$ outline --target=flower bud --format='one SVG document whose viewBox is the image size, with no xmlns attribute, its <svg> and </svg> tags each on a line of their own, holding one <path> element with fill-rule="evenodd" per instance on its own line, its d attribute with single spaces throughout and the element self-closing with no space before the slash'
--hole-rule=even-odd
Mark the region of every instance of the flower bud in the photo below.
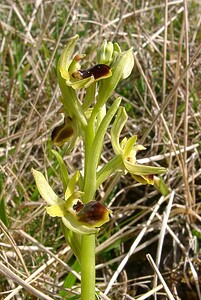
<svg viewBox="0 0 201 300">
<path fill-rule="evenodd" d="M 65 143 L 70 141 L 73 137 L 75 132 L 75 130 L 73 126 L 72 120 L 69 118 L 64 120 L 64 124 L 58 126 L 53 129 L 51 136 L 52 142 L 57 146 L 61 146 Z"/>
<path fill-rule="evenodd" d="M 97 58 L 99 64 L 103 64 L 110 65 L 112 62 L 113 60 L 113 56 L 114 52 L 113 54 L 114 47 L 112 42 L 107 42 L 105 39 L 103 43 L 101 46 L 98 51 Z"/>
<path fill-rule="evenodd" d="M 120 80 L 123 79 L 127 78 L 130 74 L 133 68 L 134 64 L 134 60 L 132 51 L 132 47 L 130 49 L 117 55 L 115 60 L 114 60 L 111 65 L 112 75 L 106 80 L 102 80 L 97 98 L 98 105 L 100 106 L 100 107 L 104 105 L 110 96 L 111 96 Z"/>
<path fill-rule="evenodd" d="M 121 79 L 126 79 L 131 73 L 134 66 L 134 61 L 132 48 L 128 49 L 130 50 L 120 53 L 117 57 L 117 63 L 119 62 L 118 66 L 120 66 L 119 70 L 120 69 L 122 73 Z M 123 68 L 121 65 L 123 61 Z"/>
</svg>

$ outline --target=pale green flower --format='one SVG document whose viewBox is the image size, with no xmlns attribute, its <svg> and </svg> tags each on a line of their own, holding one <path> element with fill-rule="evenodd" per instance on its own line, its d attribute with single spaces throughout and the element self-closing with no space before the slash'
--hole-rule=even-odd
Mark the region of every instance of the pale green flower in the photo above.
<svg viewBox="0 0 201 300">
<path fill-rule="evenodd" d="M 147 149 L 142 145 L 136 144 L 137 140 L 137 136 L 135 135 L 129 138 L 130 139 L 124 138 L 120 143 L 119 141 L 121 132 L 127 120 L 127 115 L 124 107 L 120 107 L 116 118 L 111 130 L 111 139 L 113 148 L 116 155 L 121 156 L 122 160 L 122 169 L 127 172 L 131 174 L 134 179 L 143 184 L 154 184 L 154 175 L 157 175 L 165 173 L 166 169 L 162 167 L 156 167 L 141 165 L 137 163 L 136 155 L 138 151 Z"/>
<path fill-rule="evenodd" d="M 65 110 L 69 116 L 73 119 L 74 115 L 80 123 L 82 128 L 85 128 L 87 125 L 87 121 L 82 104 L 78 98 L 77 91 L 82 88 L 88 88 L 93 87 L 95 82 L 106 78 L 112 75 L 111 69 L 109 66 L 102 64 L 96 65 L 86 70 L 82 70 L 80 65 L 80 61 L 84 56 L 84 54 L 80 54 L 74 55 L 74 48 L 79 37 L 80 36 L 76 35 L 70 39 L 66 47 L 63 51 L 58 61 L 57 67 L 58 81 L 62 96 L 60 100 L 63 105 Z M 90 94 L 86 93 L 91 104 L 94 99 L 95 94 L 90 90 Z"/>
<path fill-rule="evenodd" d="M 61 217 L 62 221 L 66 227 L 76 233 L 81 234 L 93 234 L 98 232 L 98 227 L 109 221 L 109 214 L 112 212 L 100 203 L 96 201 L 91 201 L 86 204 L 82 204 L 81 198 L 84 192 L 74 190 L 81 174 L 77 171 L 69 180 L 65 194 L 65 200 L 58 197 L 52 189 L 42 173 L 33 169 L 32 168 L 33 175 L 39 192 L 48 205 L 46 208 L 47 213 L 52 217 Z"/>
<path fill-rule="evenodd" d="M 157 175 L 162 174 L 166 172 L 166 169 L 162 167 L 155 167 L 151 166 L 141 165 L 137 163 L 136 155 L 138 151 L 147 149 L 142 145 L 136 145 L 137 137 L 135 134 L 134 136 L 127 139 L 126 138 L 121 142 L 122 152 L 123 163 L 126 171 L 128 171 L 135 180 L 143 184 L 154 184 L 154 175 Z"/>
<path fill-rule="evenodd" d="M 84 70 L 81 69 L 80 61 L 86 56 L 83 54 L 77 54 L 72 59 L 73 50 L 74 52 L 75 45 L 79 37 L 80 36 L 76 35 L 70 39 L 66 47 L 63 51 L 59 59 L 57 68 L 59 77 L 62 77 L 66 81 L 66 85 L 76 90 L 82 88 L 86 88 L 90 86 L 94 82 L 111 76 L 112 74 L 110 67 L 104 64 L 95 65 L 88 69 Z"/>
</svg>

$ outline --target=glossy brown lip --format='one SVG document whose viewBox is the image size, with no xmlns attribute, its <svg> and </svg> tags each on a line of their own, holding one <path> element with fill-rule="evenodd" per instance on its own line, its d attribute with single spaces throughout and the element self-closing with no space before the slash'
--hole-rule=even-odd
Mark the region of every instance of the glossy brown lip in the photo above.
<svg viewBox="0 0 201 300">
<path fill-rule="evenodd" d="M 82 207 L 84 208 L 80 210 L 77 215 L 78 217 L 78 221 L 87 224 L 95 224 L 99 221 L 104 219 L 106 212 L 107 214 L 107 209 L 104 205 L 99 202 L 94 200 L 87 203 Z"/>
<path fill-rule="evenodd" d="M 109 74 L 110 71 L 110 67 L 104 64 L 98 64 L 96 65 L 91 67 L 85 70 L 80 70 L 72 74 L 73 77 L 79 79 L 84 79 L 89 77 L 94 76 L 95 79 L 98 79 L 105 76 Z"/>
</svg>

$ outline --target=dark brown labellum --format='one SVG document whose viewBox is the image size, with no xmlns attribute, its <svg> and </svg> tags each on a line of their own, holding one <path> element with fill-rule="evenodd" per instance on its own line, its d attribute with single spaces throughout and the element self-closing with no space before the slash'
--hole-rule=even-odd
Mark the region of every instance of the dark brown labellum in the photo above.
<svg viewBox="0 0 201 300">
<path fill-rule="evenodd" d="M 94 76 L 95 79 L 98 79 L 104 77 L 108 75 L 110 71 L 110 67 L 104 64 L 98 64 L 94 66 L 85 70 L 80 70 L 76 72 L 73 73 L 72 76 L 77 79 L 84 79 L 89 77 Z"/>
<path fill-rule="evenodd" d="M 54 128 L 51 135 L 52 142 L 56 145 L 61 146 L 59 145 L 63 145 L 63 144 L 71 139 L 74 133 L 74 131 L 72 127 L 69 125 L 63 124 Z"/>
<path fill-rule="evenodd" d="M 91 225 L 95 224 L 99 222 L 105 218 L 105 214 L 107 214 L 107 209 L 104 205 L 97 201 L 91 201 L 84 205 L 83 209 L 80 210 L 77 215 L 78 219 L 78 221 L 86 224 Z"/>
</svg>

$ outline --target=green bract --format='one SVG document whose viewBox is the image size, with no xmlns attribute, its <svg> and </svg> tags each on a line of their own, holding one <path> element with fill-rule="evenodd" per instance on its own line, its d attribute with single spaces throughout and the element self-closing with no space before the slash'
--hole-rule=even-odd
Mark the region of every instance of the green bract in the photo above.
<svg viewBox="0 0 201 300">
<path fill-rule="evenodd" d="M 97 98 L 97 105 L 100 107 L 104 105 L 104 104 L 112 94 L 120 80 L 123 79 L 127 78 L 131 73 L 134 65 L 133 50 L 131 47 L 129 50 L 120 53 L 116 52 L 115 53 L 114 58 L 110 64 L 112 72 L 112 76 L 100 82 L 99 91 Z M 113 48 L 115 49 L 118 47 L 116 46 Z"/>
</svg>

